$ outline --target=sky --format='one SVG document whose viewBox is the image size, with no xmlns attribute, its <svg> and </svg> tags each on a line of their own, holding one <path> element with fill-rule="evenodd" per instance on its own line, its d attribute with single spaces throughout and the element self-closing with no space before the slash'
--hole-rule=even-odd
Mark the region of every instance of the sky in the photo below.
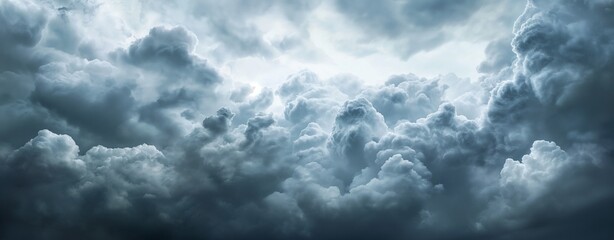
<svg viewBox="0 0 614 240">
<path fill-rule="evenodd" d="M 502 239 L 611 239 L 614 235 L 614 110 L 614 0 L 381 0 L 146 1 L 94 0 L 1 0 L 0 5 L 0 239 Z"/>
</svg>

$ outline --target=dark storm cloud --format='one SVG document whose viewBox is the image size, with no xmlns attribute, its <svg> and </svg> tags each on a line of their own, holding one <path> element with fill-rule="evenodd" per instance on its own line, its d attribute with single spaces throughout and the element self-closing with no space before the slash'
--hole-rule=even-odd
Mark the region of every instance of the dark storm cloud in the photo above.
<svg viewBox="0 0 614 240">
<path fill-rule="evenodd" d="M 485 213 L 487 217 L 493 218 L 493 222 L 510 227 L 517 227 L 526 221 L 537 218 L 541 215 L 550 215 L 565 214 L 573 204 L 586 204 L 585 202 L 595 201 L 596 196 L 606 193 L 611 194 L 601 183 L 593 183 L 590 190 L 584 189 L 583 182 L 588 180 L 590 174 L 602 175 L 597 167 L 602 164 L 599 159 L 600 149 L 585 147 L 576 151 L 573 155 L 564 151 L 554 143 L 540 140 L 533 143 L 529 154 L 523 156 L 521 161 L 515 161 L 511 159 L 507 159 L 501 171 L 501 178 L 499 182 L 501 196 L 493 201 Z M 575 199 L 571 197 L 563 197 L 572 193 L 585 195 L 582 199 Z M 563 178 L 574 179 L 572 183 Z"/>
<path fill-rule="evenodd" d="M 215 86 L 222 82 L 221 76 L 201 58 L 193 54 L 197 40 L 194 34 L 180 27 L 171 28 L 155 27 L 145 36 L 137 40 L 126 49 L 119 49 L 109 54 L 98 54 L 99 50 L 89 37 L 84 35 L 80 15 L 36 5 L 27 2 L 21 3 L 7 1 L 2 3 L 2 31 L 6 31 L 1 38 L 3 59 L 13 59 L 10 63 L 0 65 L 3 71 L 0 76 L 2 88 L 0 110 L 5 117 L 0 132 L 3 146 L 17 147 L 41 129 L 49 129 L 55 132 L 68 133 L 86 149 L 98 144 L 109 146 L 124 146 L 144 143 L 166 144 L 170 139 L 191 131 L 189 124 L 196 124 L 200 121 L 190 117 L 196 111 L 213 111 L 216 107 L 204 108 L 200 102 L 216 99 Z M 160 134 L 169 136 L 164 140 L 152 137 Z M 142 88 L 143 81 L 149 81 L 148 87 Z M 95 48 L 90 52 L 85 52 L 84 48 Z M 173 83 L 171 87 L 163 86 L 164 83 Z M 106 55 L 113 57 L 107 60 Z M 25 9 L 30 6 L 30 12 Z"/>
<path fill-rule="evenodd" d="M 367 24 L 371 30 L 376 30 L 385 35 L 392 37 L 403 32 L 402 29 L 412 28 L 419 29 L 425 29 L 445 25 L 446 23 L 459 24 L 461 20 L 465 20 L 476 10 L 476 6 L 482 2 L 474 0 L 463 0 L 452 3 L 447 3 L 444 1 L 405 1 L 400 3 L 396 3 L 391 1 L 380 2 L 358 1 L 338 1 L 339 10 L 348 14 L 357 20 Z M 410 23 L 406 26 L 404 23 Z M 396 14 L 389 14 L 392 12 Z"/>
<path fill-rule="evenodd" d="M 449 74 L 428 79 L 409 74 L 393 76 L 380 86 L 364 86 L 355 77 L 344 75 L 323 80 L 307 69 L 291 75 L 275 90 L 265 87 L 251 97 L 251 85 L 224 93 L 222 76 L 194 51 L 198 38 L 184 27 L 155 27 L 126 46 L 104 54 L 84 39 L 79 19 L 43 6 L 7 1 L 0 3 L 1 56 L 15 60 L 0 67 L 0 238 L 13 239 L 381 239 L 557 239 L 602 238 L 611 235 L 612 210 L 612 149 L 614 118 L 607 103 L 612 100 L 613 7 L 612 1 L 531 1 L 514 26 L 514 39 L 493 41 L 486 50 L 487 59 L 480 66 L 482 86 Z M 408 27 L 430 31 L 436 26 L 459 25 L 474 12 L 480 1 L 461 1 L 439 9 L 436 2 L 413 1 L 395 9 L 390 17 L 365 14 L 375 20 L 365 27 L 372 32 L 377 26 Z M 392 2 L 380 4 L 361 3 L 347 7 L 347 14 L 364 11 L 391 11 Z M 230 9 L 259 12 L 272 8 L 266 4 L 254 3 L 253 10 L 232 5 Z M 95 48 L 90 56 L 66 43 L 84 44 Z M 284 112 L 269 113 L 280 108 L 273 103 L 279 99 Z M 414 17 L 408 25 L 395 18 Z M 409 11 L 408 15 L 395 15 L 397 11 Z M 404 38 L 391 32 L 384 36 Z M 305 8 L 300 4 L 287 9 Z"/>
<path fill-rule="evenodd" d="M 24 2 L 3 1 L 0 5 L 0 44 L 0 69 L 2 73 L 0 77 L 0 103 L 0 111 L 3 117 L 0 129 L 0 138 L 3 139 L 2 145 L 10 145 L 16 147 L 23 144 L 28 138 L 32 138 L 38 130 L 45 128 L 56 129 L 65 125 L 51 119 L 49 112 L 42 108 L 33 104 L 28 99 L 29 93 L 35 89 L 34 80 L 37 76 L 31 72 L 47 62 L 45 54 L 36 52 L 34 48 L 42 38 L 42 33 L 49 17 L 48 12 L 43 8 L 32 3 Z"/>
<path fill-rule="evenodd" d="M 127 62 L 153 71 L 159 71 L 160 73 L 168 76 L 169 80 L 180 81 L 186 79 L 191 80 L 197 83 L 206 85 L 220 82 L 221 80 L 217 73 L 212 68 L 208 66 L 205 60 L 193 55 L 194 48 L 198 41 L 194 34 L 181 27 L 176 27 L 168 29 L 163 27 L 154 27 L 149 31 L 148 35 L 132 43 L 129 48 L 116 54 L 122 59 Z"/>
<path fill-rule="evenodd" d="M 231 122 L 234 115 L 231 111 L 226 108 L 222 108 L 217 111 L 216 116 L 210 116 L 205 118 L 202 123 L 204 128 L 208 130 L 214 134 L 219 134 L 227 132 L 230 127 Z"/>
<path fill-rule="evenodd" d="M 78 126 L 80 130 L 102 139 L 104 143 L 111 144 L 120 140 L 131 116 L 132 112 L 136 103 L 131 94 L 134 88 L 132 84 L 124 84 L 116 80 L 121 77 L 112 73 L 117 71 L 110 65 L 104 62 L 94 61 L 78 67 L 78 63 L 66 64 L 56 62 L 45 65 L 39 68 L 37 77 L 35 81 L 35 88 L 30 95 L 30 99 L 34 104 L 38 104 L 53 114 L 60 116 L 70 125 Z M 97 84 L 98 80 L 108 82 L 105 86 Z"/>
<path fill-rule="evenodd" d="M 486 59 L 483 60 L 477 67 L 477 71 L 482 74 L 480 77 L 480 83 L 486 91 L 490 91 L 501 82 L 513 78 L 513 61 L 517 58 L 511 47 L 511 38 L 506 37 L 490 42 L 485 50 Z M 487 98 L 490 96 L 484 96 Z"/>
<path fill-rule="evenodd" d="M 183 66 L 191 64 L 192 60 L 190 55 L 197 41 L 196 36 L 195 36 L 184 29 L 179 27 L 178 28 L 168 29 L 158 27 L 150 30 L 147 36 L 136 41 L 128 48 L 126 59 L 130 62 L 138 65 L 158 61 L 171 64 L 171 66 Z"/>
<path fill-rule="evenodd" d="M 3 3 L 2 7 L 3 37 L 2 39 L 4 44 L 12 44 L 30 47 L 34 46 L 41 39 L 41 31 L 45 26 L 46 18 L 45 14 L 42 13 L 43 9 L 31 3 L 17 4 L 7 3 Z M 24 16 L 23 14 L 27 9 L 29 7 L 33 7 L 37 12 L 31 16 Z"/>
<path fill-rule="evenodd" d="M 536 239 L 530 229 L 541 223 L 546 225 L 550 236 L 574 238 L 556 232 L 567 224 L 566 217 L 577 216 L 577 222 L 585 222 L 593 216 L 602 216 L 589 206 L 611 198 L 612 192 L 602 187 L 613 181 L 610 177 L 605 177 L 605 172 L 611 171 L 612 150 L 610 146 L 613 139 L 611 134 L 612 118 L 606 102 L 611 101 L 612 79 L 612 71 L 609 67 L 612 63 L 612 24 L 612 1 L 579 2 L 575 1 L 548 2 L 544 1 L 531 1 L 524 13 L 518 20 L 514 29 L 515 37 L 512 42 L 513 49 L 517 57 L 513 66 L 513 80 L 500 83 L 493 92 L 488 112 L 488 121 L 496 130 L 499 141 L 510 144 L 504 149 L 519 158 L 526 146 L 532 143 L 531 154 L 522 157 L 522 163 L 507 160 L 501 172 L 501 193 L 491 211 L 500 211 L 493 222 L 504 229 L 523 229 L 517 235 Z M 579 229 L 589 236 L 604 234 L 604 229 L 594 225 L 595 232 L 590 231 L 591 227 L 580 224 Z M 612 206 L 600 205 L 603 211 L 611 211 Z M 602 218 L 601 222 L 612 222 L 611 218 Z M 546 139 L 556 143 L 535 140 Z M 539 176 L 540 184 L 533 179 Z M 560 150 L 559 146 L 569 151 Z"/>
<path fill-rule="evenodd" d="M 497 73 L 504 68 L 511 66 L 514 59 L 515 59 L 515 55 L 511 47 L 511 39 L 506 38 L 502 38 L 491 42 L 488 44 L 485 50 L 486 59 L 477 67 L 478 72 L 483 73 Z"/>
<path fill-rule="evenodd" d="M 158 12 L 167 17 L 172 17 L 178 14 L 187 15 L 186 18 L 192 18 L 202 24 L 203 29 L 198 29 L 199 33 L 205 34 L 215 41 L 216 45 L 210 52 L 212 58 L 224 60 L 237 57 L 256 56 L 268 58 L 273 57 L 280 52 L 292 50 L 299 46 L 306 46 L 305 42 L 299 39 L 308 36 L 305 28 L 308 17 L 312 10 L 319 5 L 320 1 L 301 0 L 288 2 L 276 0 L 259 2 L 240 0 L 233 0 L 222 3 L 215 1 L 188 1 L 180 3 L 160 3 L 156 4 L 146 3 L 144 7 Z M 297 36 L 291 35 L 278 40 L 265 39 L 264 32 L 253 20 L 265 14 L 279 14 L 282 20 L 287 22 L 297 30 Z M 299 40 L 289 44 L 290 39 Z M 176 9 L 181 10 L 176 13 Z"/>
<path fill-rule="evenodd" d="M 151 142 L 164 145 L 169 144 L 170 139 L 174 139 L 188 133 L 190 129 L 185 126 L 194 123 L 194 112 L 204 110 L 204 101 L 211 101 L 216 98 L 215 87 L 222 82 L 221 76 L 203 59 L 193 53 L 198 40 L 194 34 L 182 27 L 167 28 L 163 27 L 153 27 L 147 35 L 135 41 L 126 49 L 119 49 L 111 54 L 120 64 L 125 63 L 138 67 L 140 73 L 150 79 L 142 79 L 155 87 L 158 95 L 157 100 L 140 106 L 138 112 L 138 120 L 154 128 L 160 134 L 167 136 L 167 140 Z"/>
<path fill-rule="evenodd" d="M 369 42 L 374 40 L 386 40 L 388 44 L 393 45 L 392 51 L 400 57 L 405 59 L 418 52 L 431 50 L 445 43 L 450 39 L 458 36 L 455 31 L 466 23 L 479 24 L 485 24 L 485 21 L 472 23 L 472 18 L 484 18 L 485 12 L 494 11 L 499 11 L 498 8 L 504 8 L 508 10 L 488 24 L 500 24 L 510 28 L 514 17 L 504 16 L 511 14 L 521 9 L 523 3 L 518 1 L 506 1 L 494 3 L 480 0 L 440 1 L 417 0 L 401 1 L 363 1 L 339 0 L 335 1 L 338 11 L 348 18 L 353 23 L 359 26 L 360 31 L 363 31 Z M 482 30 L 473 35 L 484 34 Z M 490 33 L 498 32 L 491 29 Z M 506 32 L 501 35 L 510 35 Z"/>
<path fill-rule="evenodd" d="M 612 21 L 611 2 L 582 3 L 578 2 L 562 2 L 558 4 L 536 1 L 531 3 L 516 24 L 515 31 L 516 37 L 512 40 L 513 49 L 517 56 L 515 63 L 513 80 L 501 84 L 495 89 L 489 112 L 489 120 L 495 124 L 512 120 L 519 124 L 509 123 L 512 128 L 523 128 L 534 139 L 550 139 L 566 147 L 576 141 L 587 141 L 602 139 L 610 142 L 613 138 L 611 127 L 614 123 L 607 104 L 602 104 L 612 100 L 609 92 L 612 88 L 611 77 L 613 73 L 610 67 L 612 63 L 612 26 L 604 23 Z"/>
<path fill-rule="evenodd" d="M 138 119 L 142 122 L 154 127 L 162 134 L 169 137 L 174 138 L 184 135 L 185 133 L 180 122 L 189 118 L 184 114 L 187 109 L 198 109 L 198 106 L 195 102 L 199 101 L 198 91 L 190 90 L 183 88 L 179 88 L 179 89 L 162 92 L 156 101 L 145 105 L 140 108 L 138 112 Z M 184 109 L 182 113 L 176 115 L 176 111 Z"/>
</svg>

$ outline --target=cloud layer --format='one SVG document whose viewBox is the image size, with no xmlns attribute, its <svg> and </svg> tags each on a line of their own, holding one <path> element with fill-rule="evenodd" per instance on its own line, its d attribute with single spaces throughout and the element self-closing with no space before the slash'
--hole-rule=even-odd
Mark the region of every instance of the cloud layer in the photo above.
<svg viewBox="0 0 614 240">
<path fill-rule="evenodd" d="M 498 33 L 484 34 L 494 39 L 485 50 L 486 59 L 477 68 L 483 74 L 477 82 L 451 74 L 428 78 L 408 73 L 390 76 L 380 85 L 365 85 L 353 74 L 324 78 L 309 69 L 290 74 L 281 85 L 261 87 L 234 81 L 198 52 L 201 37 L 186 26 L 155 26 L 147 31 L 126 36 L 97 25 L 109 19 L 100 3 L 82 4 L 67 2 L 34 3 L 8 0 L 0 2 L 0 239 L 485 239 L 606 239 L 614 233 L 609 226 L 614 222 L 613 162 L 614 118 L 611 109 L 614 69 L 614 3 L 610 1 L 554 1 L 530 0 L 512 28 L 513 36 Z M 406 45 L 398 51 L 402 58 L 434 47 L 457 35 L 435 29 L 465 25 L 485 16 L 493 3 L 466 1 L 444 4 L 439 1 L 377 2 L 336 1 L 334 9 L 379 41 L 390 41 L 393 46 Z M 299 28 L 320 3 L 289 3 L 273 1 L 263 5 L 235 0 L 218 8 L 212 3 L 192 4 L 191 18 L 205 18 L 213 39 L 222 43 L 213 53 L 227 53 L 224 57 L 275 55 L 253 26 L 234 23 L 225 14 L 232 13 L 245 21 L 273 8 Z M 147 7 L 164 13 L 166 5 Z M 88 24 L 104 29 L 97 36 Z"/>
</svg>

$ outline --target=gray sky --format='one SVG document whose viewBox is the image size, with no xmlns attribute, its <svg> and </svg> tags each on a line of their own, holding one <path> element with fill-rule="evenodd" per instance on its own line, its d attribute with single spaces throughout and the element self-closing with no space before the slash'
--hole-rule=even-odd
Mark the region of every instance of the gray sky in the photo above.
<svg viewBox="0 0 614 240">
<path fill-rule="evenodd" d="M 611 239 L 614 220 L 614 148 L 614 116 L 610 103 L 614 101 L 614 2 L 610 0 L 572 1 L 407 0 L 255 1 L 136 1 L 0 0 L 0 239 Z"/>
</svg>

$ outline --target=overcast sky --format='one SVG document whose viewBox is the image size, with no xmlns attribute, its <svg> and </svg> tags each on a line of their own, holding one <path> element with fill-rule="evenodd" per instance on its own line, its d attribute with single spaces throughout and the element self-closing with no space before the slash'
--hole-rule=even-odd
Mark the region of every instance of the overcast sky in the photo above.
<svg viewBox="0 0 614 240">
<path fill-rule="evenodd" d="M 230 1 L 0 0 L 0 239 L 611 239 L 614 235 L 614 110 L 614 1 L 610 0 L 448 0 L 366 0 Z"/>
</svg>

